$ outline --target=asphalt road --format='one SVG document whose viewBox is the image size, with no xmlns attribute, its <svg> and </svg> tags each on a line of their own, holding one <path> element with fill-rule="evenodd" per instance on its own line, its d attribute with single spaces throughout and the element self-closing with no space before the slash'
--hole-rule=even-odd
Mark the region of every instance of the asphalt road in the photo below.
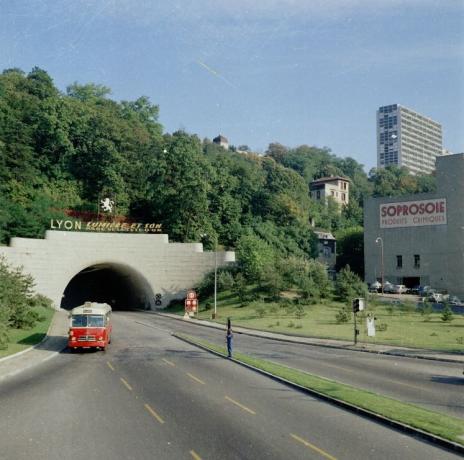
<svg viewBox="0 0 464 460">
<path fill-rule="evenodd" d="M 217 357 L 174 338 L 166 330 L 166 326 L 156 316 L 117 312 L 114 316 L 114 339 L 107 352 L 62 353 L 45 363 L 0 383 L 0 456 L 1 460 L 44 459 L 99 459 L 274 459 L 437 459 L 444 460 L 461 458 L 455 454 L 300 393 L 225 359 Z"/>
<path fill-rule="evenodd" d="M 464 418 L 464 380 L 462 364 L 385 355 L 307 345 L 295 344 L 270 339 L 254 337 L 236 333 L 234 344 L 236 350 L 338 381 L 424 407 L 458 417 Z M 216 329 L 199 326 L 157 315 L 149 315 L 140 316 L 135 312 L 130 314 L 137 321 L 154 324 L 167 330 L 183 332 L 220 344 L 224 345 L 224 332 Z"/>
</svg>

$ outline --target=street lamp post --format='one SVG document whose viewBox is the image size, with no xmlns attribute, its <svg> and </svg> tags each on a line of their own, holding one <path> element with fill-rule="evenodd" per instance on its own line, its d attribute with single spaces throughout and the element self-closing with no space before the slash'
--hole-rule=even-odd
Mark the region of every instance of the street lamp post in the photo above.
<svg viewBox="0 0 464 460">
<path fill-rule="evenodd" d="M 214 280 L 214 319 L 216 319 L 217 315 L 217 242 L 215 242 L 215 261 Z"/>
<path fill-rule="evenodd" d="M 384 255 L 383 240 L 381 237 L 377 237 L 375 241 L 377 245 L 379 243 L 380 243 L 381 251 L 381 292 L 383 295 L 384 291 Z"/>
</svg>

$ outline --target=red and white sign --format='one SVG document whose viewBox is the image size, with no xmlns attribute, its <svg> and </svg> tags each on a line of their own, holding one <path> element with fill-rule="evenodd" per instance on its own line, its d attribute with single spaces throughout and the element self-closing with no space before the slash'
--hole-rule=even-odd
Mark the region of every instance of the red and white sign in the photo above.
<svg viewBox="0 0 464 460">
<path fill-rule="evenodd" d="M 191 290 L 187 292 L 187 299 L 196 299 L 197 297 L 196 292 L 193 290 Z"/>
<path fill-rule="evenodd" d="M 195 291 L 192 290 L 187 292 L 187 297 L 185 300 L 185 308 L 186 312 L 197 312 L 198 310 L 198 300 Z"/>
<path fill-rule="evenodd" d="M 380 228 L 413 227 L 418 226 L 441 225 L 447 224 L 446 202 L 446 198 L 439 198 L 435 199 L 423 200 L 405 202 L 385 203 L 380 205 L 379 209 L 380 217 Z"/>
</svg>

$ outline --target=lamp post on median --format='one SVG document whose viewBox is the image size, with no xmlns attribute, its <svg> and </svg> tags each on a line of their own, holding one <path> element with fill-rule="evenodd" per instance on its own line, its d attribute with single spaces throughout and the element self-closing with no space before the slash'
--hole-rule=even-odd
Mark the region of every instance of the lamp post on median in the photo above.
<svg viewBox="0 0 464 460">
<path fill-rule="evenodd" d="M 379 243 L 380 243 L 381 253 L 381 292 L 383 295 L 384 291 L 384 255 L 383 240 L 381 237 L 377 237 L 375 241 L 377 245 Z"/>
<path fill-rule="evenodd" d="M 215 239 L 215 245 L 214 249 L 215 253 L 215 261 L 214 280 L 214 318 L 212 319 L 216 319 L 217 315 L 217 242 Z"/>
</svg>

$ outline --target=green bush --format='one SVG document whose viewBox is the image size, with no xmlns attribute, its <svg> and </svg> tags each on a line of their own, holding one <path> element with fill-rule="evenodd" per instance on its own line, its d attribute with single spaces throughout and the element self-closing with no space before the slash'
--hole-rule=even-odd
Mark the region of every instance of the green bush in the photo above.
<svg viewBox="0 0 464 460">
<path fill-rule="evenodd" d="M 32 277 L 23 273 L 21 269 L 17 268 L 13 268 L 8 265 L 3 257 L 0 257 L 0 348 L 6 348 L 8 341 L 8 328 L 25 329 L 29 329 L 33 327 L 37 321 L 45 320 L 34 310 L 37 306 L 49 308 L 52 306 L 51 300 L 42 295 L 33 293 L 33 289 L 34 283 Z"/>
<path fill-rule="evenodd" d="M 218 273 L 217 278 L 217 285 L 219 289 L 224 290 L 230 290 L 233 288 L 234 284 L 234 278 L 231 272 L 227 270 L 222 270 Z"/>
<path fill-rule="evenodd" d="M 337 312 L 335 317 L 337 324 L 340 324 L 349 322 L 351 318 L 351 312 L 347 307 L 343 307 Z"/>
<path fill-rule="evenodd" d="M 339 300 L 344 301 L 350 301 L 354 298 L 359 298 L 357 297 L 366 298 L 367 296 L 367 287 L 365 283 L 361 280 L 357 274 L 351 271 L 348 265 L 338 273 L 335 286 L 336 286 L 336 294 Z"/>
<path fill-rule="evenodd" d="M 0 321 L 0 350 L 5 349 L 8 347 L 9 338 L 8 337 L 8 329 L 5 323 L 1 323 Z"/>
<path fill-rule="evenodd" d="M 454 319 L 452 311 L 448 304 L 446 305 L 442 312 L 441 319 L 444 322 L 450 322 Z"/>
<path fill-rule="evenodd" d="M 297 319 L 300 319 L 306 315 L 306 313 L 303 306 L 299 304 L 300 305 L 296 305 L 295 310 L 295 315 Z"/>
</svg>

